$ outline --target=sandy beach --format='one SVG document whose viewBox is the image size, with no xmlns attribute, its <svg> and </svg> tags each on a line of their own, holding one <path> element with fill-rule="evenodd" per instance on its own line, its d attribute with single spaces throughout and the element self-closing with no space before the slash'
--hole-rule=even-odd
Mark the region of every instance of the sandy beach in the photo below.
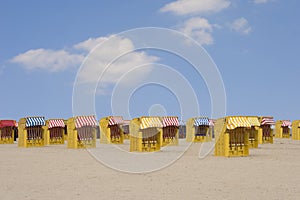
<svg viewBox="0 0 300 200">
<path fill-rule="evenodd" d="M 17 144 L 9 145 L 0 145 L 0 151 L 1 163 L 0 186 L 1 199 L 90 199 L 209 199 L 298 199 L 300 195 L 300 174 L 300 141 L 294 141 L 290 139 L 275 139 L 274 144 L 268 144 L 260 145 L 258 149 L 251 149 L 249 157 L 228 158 L 222 157 L 216 157 L 211 154 L 204 159 L 198 159 L 198 152 L 201 144 L 193 144 L 181 158 L 168 167 L 152 173 L 133 174 L 120 172 L 109 168 L 101 164 L 84 149 L 79 150 L 67 149 L 65 145 L 49 146 L 41 148 L 18 148 Z M 181 139 L 181 143 L 186 142 Z"/>
</svg>

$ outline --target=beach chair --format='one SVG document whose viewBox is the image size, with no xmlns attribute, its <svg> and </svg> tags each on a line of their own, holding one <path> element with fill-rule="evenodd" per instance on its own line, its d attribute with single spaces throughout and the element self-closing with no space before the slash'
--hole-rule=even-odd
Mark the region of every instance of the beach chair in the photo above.
<svg viewBox="0 0 300 200">
<path fill-rule="evenodd" d="M 227 157 L 242 156 L 249 156 L 249 132 L 251 129 L 251 124 L 247 117 L 241 116 L 229 116 L 227 117 L 218 119 L 215 123 L 215 156 L 223 156 Z"/>
<path fill-rule="evenodd" d="M 207 142 L 212 141 L 212 132 L 210 129 L 210 125 L 211 125 L 210 121 L 208 117 L 197 117 L 188 119 L 186 125 L 186 141 L 189 142 Z"/>
<path fill-rule="evenodd" d="M 123 129 L 124 136 L 124 140 L 129 140 L 130 138 L 130 120 L 124 120 L 124 124 L 121 125 L 122 131 Z"/>
<path fill-rule="evenodd" d="M 15 136 L 17 133 L 16 125 L 16 121 L 14 120 L 0 120 L 0 144 L 13 144 L 15 140 Z"/>
<path fill-rule="evenodd" d="M 45 131 L 46 133 L 45 118 L 43 117 L 26 117 L 20 119 L 18 125 L 18 132 L 19 136 L 18 145 L 20 147 L 40 147 L 45 145 Z"/>
<path fill-rule="evenodd" d="M 76 149 L 81 148 L 95 148 L 96 146 L 96 128 L 98 125 L 97 120 L 96 122 L 95 116 L 77 116 L 68 119 L 67 127 L 68 143 L 67 147 Z"/>
<path fill-rule="evenodd" d="M 144 117 L 135 118 L 130 121 L 130 150 L 131 152 L 135 151 L 140 152 L 148 152 L 159 151 L 161 147 L 162 129 L 163 125 L 161 121 L 160 117 L 154 117 L 142 116 Z"/>
<path fill-rule="evenodd" d="M 45 141 L 45 145 L 51 145 L 60 144 L 64 144 L 65 138 L 65 123 L 63 119 L 48 119 L 50 120 L 46 120 L 46 128 Z"/>
<path fill-rule="evenodd" d="M 275 125 L 275 122 L 273 117 L 269 116 L 263 116 L 259 117 L 260 126 L 258 132 L 258 143 L 261 144 L 265 144 L 270 143 L 268 144 L 273 144 L 273 131 L 272 126 Z"/>
<path fill-rule="evenodd" d="M 251 126 L 251 128 L 249 130 L 249 148 L 258 148 L 258 134 L 260 126 L 260 123 L 257 116 L 249 116 L 247 117 L 249 122 Z"/>
<path fill-rule="evenodd" d="M 124 132 L 122 128 L 122 126 L 124 123 L 124 121 L 122 117 L 120 116 L 108 116 L 110 117 L 105 117 L 100 120 L 100 143 L 109 144 L 123 144 L 124 140 Z"/>
<path fill-rule="evenodd" d="M 178 145 L 179 133 L 179 124 L 178 117 L 172 116 L 164 116 L 166 117 L 162 117 L 162 122 L 163 126 L 162 131 L 161 146 L 176 145 Z"/>
<path fill-rule="evenodd" d="M 289 120 L 278 120 L 277 122 L 276 120 L 275 129 L 275 138 L 290 138 L 290 131 L 291 121 Z"/>
</svg>

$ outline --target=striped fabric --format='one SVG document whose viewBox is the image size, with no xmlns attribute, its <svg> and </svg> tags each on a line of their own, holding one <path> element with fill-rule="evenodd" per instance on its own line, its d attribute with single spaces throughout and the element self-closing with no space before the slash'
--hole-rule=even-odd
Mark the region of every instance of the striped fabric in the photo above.
<svg viewBox="0 0 300 200">
<path fill-rule="evenodd" d="M 163 127 L 172 126 L 177 126 L 178 128 L 179 124 L 178 117 L 163 117 L 163 122 L 162 120 L 163 126 Z"/>
<path fill-rule="evenodd" d="M 285 127 L 291 126 L 291 121 L 289 120 L 282 120 L 282 125 L 280 126 Z"/>
<path fill-rule="evenodd" d="M 210 122 L 209 123 L 209 118 L 207 117 L 196 117 L 198 118 L 194 118 L 194 126 L 204 126 L 202 125 L 206 126 L 209 126 Z"/>
<path fill-rule="evenodd" d="M 142 117 L 141 120 L 140 129 L 143 129 L 155 127 L 159 128 L 163 127 L 163 125 L 159 117 Z"/>
<path fill-rule="evenodd" d="M 65 127 L 65 125 L 64 120 L 60 119 L 52 119 L 54 120 L 49 120 L 49 124 L 48 126 L 49 130 L 50 128 L 59 127 Z"/>
<path fill-rule="evenodd" d="M 39 126 L 44 126 L 45 124 L 45 118 L 43 117 L 27 117 L 26 120 L 26 125 L 25 125 L 26 127 Z"/>
<path fill-rule="evenodd" d="M 120 116 L 111 116 L 109 119 L 108 125 L 111 125 L 124 124 L 124 121 L 122 117 Z"/>
<path fill-rule="evenodd" d="M 255 127 L 255 126 L 259 127 L 260 125 L 260 121 L 259 123 L 258 117 L 248 117 L 248 120 L 251 125 L 251 126 Z"/>
<path fill-rule="evenodd" d="M 274 125 L 275 123 L 275 122 L 273 117 L 263 117 L 261 123 L 261 125 Z"/>
<path fill-rule="evenodd" d="M 242 127 L 251 128 L 251 125 L 247 118 L 248 117 L 228 117 L 227 120 L 227 129 L 232 130 L 238 127 Z"/>
<path fill-rule="evenodd" d="M 75 127 L 77 128 L 81 128 L 83 126 L 97 126 L 97 122 L 95 118 L 95 116 L 80 116 L 76 117 Z"/>
</svg>

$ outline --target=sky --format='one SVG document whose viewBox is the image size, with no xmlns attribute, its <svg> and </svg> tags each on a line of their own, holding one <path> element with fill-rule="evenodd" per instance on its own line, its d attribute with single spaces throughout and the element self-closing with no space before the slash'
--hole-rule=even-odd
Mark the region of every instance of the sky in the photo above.
<svg viewBox="0 0 300 200">
<path fill-rule="evenodd" d="M 203 50 L 215 65 L 219 71 L 226 94 L 226 101 L 219 104 L 226 106 L 226 115 L 262 115 L 273 116 L 277 119 L 300 119 L 299 65 L 300 39 L 299 12 L 300 2 L 296 0 L 162 0 L 151 1 L 129 0 L 74 1 L 68 0 L 39 1 L 35 0 L 21 1 L 13 0 L 1 0 L 0 13 L 0 119 L 18 119 L 27 116 L 44 116 L 48 118 L 66 118 L 82 114 L 96 114 L 97 119 L 110 115 L 123 115 L 122 107 L 131 115 L 124 118 L 132 118 L 145 115 L 174 115 L 185 121 L 189 118 L 198 115 L 216 117 L 222 117 L 211 113 L 214 106 L 211 94 L 213 86 L 207 84 L 206 77 L 198 73 L 189 61 L 171 52 L 158 49 L 137 49 L 139 35 L 130 36 L 122 33 L 145 27 L 155 27 L 173 30 L 190 38 L 196 43 L 202 46 Z M 77 98 L 93 97 L 82 103 L 94 108 L 94 113 L 81 104 L 82 110 L 76 110 Z M 100 73 L 111 61 L 112 64 L 99 80 Z M 103 48 L 97 48 L 102 44 L 110 44 Z M 76 93 L 78 87 L 83 89 L 80 93 Z M 122 95 L 114 91 L 124 91 Z M 151 38 L 160 37 L 151 34 Z M 158 81 L 165 81 L 164 86 Z M 120 56 L 116 61 L 111 59 Z M 139 43 L 146 44 L 146 40 Z M 191 44 L 185 43 L 187 48 Z"/>
</svg>

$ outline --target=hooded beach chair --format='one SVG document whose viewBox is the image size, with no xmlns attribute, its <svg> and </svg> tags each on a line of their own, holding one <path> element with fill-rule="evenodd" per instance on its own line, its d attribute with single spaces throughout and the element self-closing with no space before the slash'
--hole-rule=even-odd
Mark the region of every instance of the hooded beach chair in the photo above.
<svg viewBox="0 0 300 200">
<path fill-rule="evenodd" d="M 63 144 L 64 144 L 65 136 L 65 123 L 63 119 L 48 119 L 50 120 L 46 120 L 46 130 L 45 141 L 45 145 Z"/>
<path fill-rule="evenodd" d="M 294 120 L 292 123 L 292 139 L 295 140 L 300 140 L 300 120 Z"/>
<path fill-rule="evenodd" d="M 163 125 L 160 118 L 161 117 L 144 116 L 143 117 L 135 118 L 131 120 L 130 125 L 130 151 L 147 152 L 155 151 L 159 151 L 161 147 L 162 129 Z"/>
<path fill-rule="evenodd" d="M 260 118 L 259 116 L 259 121 L 261 125 L 260 125 L 258 133 L 258 143 L 260 144 L 264 144 L 268 143 L 273 144 L 273 131 L 272 126 L 275 125 L 275 122 L 273 117 L 269 116 L 261 116 Z"/>
<path fill-rule="evenodd" d="M 277 122 L 276 120 L 275 129 L 275 138 L 290 138 L 290 131 L 291 121 L 289 120 L 278 120 Z"/>
<path fill-rule="evenodd" d="M 15 139 L 15 135 L 17 134 L 16 121 L 14 120 L 0 120 L 0 144 L 13 144 Z"/>
<path fill-rule="evenodd" d="M 124 123 L 124 121 L 122 117 L 120 116 L 108 116 L 110 117 L 105 117 L 100 120 L 100 143 L 108 144 L 112 143 L 113 144 L 123 144 L 124 140 L 124 132 L 122 128 L 122 126 Z"/>
<path fill-rule="evenodd" d="M 162 131 L 161 146 L 176 145 L 178 145 L 179 131 L 179 124 L 178 117 L 172 116 L 164 116 L 166 117 L 162 117 L 162 124 L 163 126 Z"/>
<path fill-rule="evenodd" d="M 45 131 L 46 133 L 45 118 L 43 117 L 25 117 L 27 118 L 22 118 L 19 120 L 18 127 L 18 132 L 19 136 L 18 145 L 20 147 L 37 147 L 44 146 L 45 144 Z"/>
<path fill-rule="evenodd" d="M 249 156 L 249 132 L 251 129 L 251 124 L 246 116 L 229 116 L 227 117 L 218 119 L 215 123 L 215 156 L 224 156 L 228 157 L 237 156 Z"/>
<path fill-rule="evenodd" d="M 76 148 L 74 149 L 81 148 L 95 148 L 96 146 L 96 128 L 98 125 L 97 120 L 96 122 L 95 116 L 77 116 L 68 119 L 67 127 L 68 141 L 68 148 Z"/>
<path fill-rule="evenodd" d="M 257 116 L 247 116 L 248 120 L 251 125 L 251 127 L 249 131 L 249 148 L 258 148 L 258 134 L 260 126 L 260 123 Z"/>
<path fill-rule="evenodd" d="M 189 142 L 207 142 L 212 141 L 212 135 L 210 129 L 210 121 L 208 117 L 197 117 L 188 119 L 186 125 L 186 141 Z"/>
<path fill-rule="evenodd" d="M 129 140 L 130 138 L 130 120 L 124 120 L 124 122 L 121 126 L 122 129 L 124 134 L 124 140 Z"/>
</svg>

